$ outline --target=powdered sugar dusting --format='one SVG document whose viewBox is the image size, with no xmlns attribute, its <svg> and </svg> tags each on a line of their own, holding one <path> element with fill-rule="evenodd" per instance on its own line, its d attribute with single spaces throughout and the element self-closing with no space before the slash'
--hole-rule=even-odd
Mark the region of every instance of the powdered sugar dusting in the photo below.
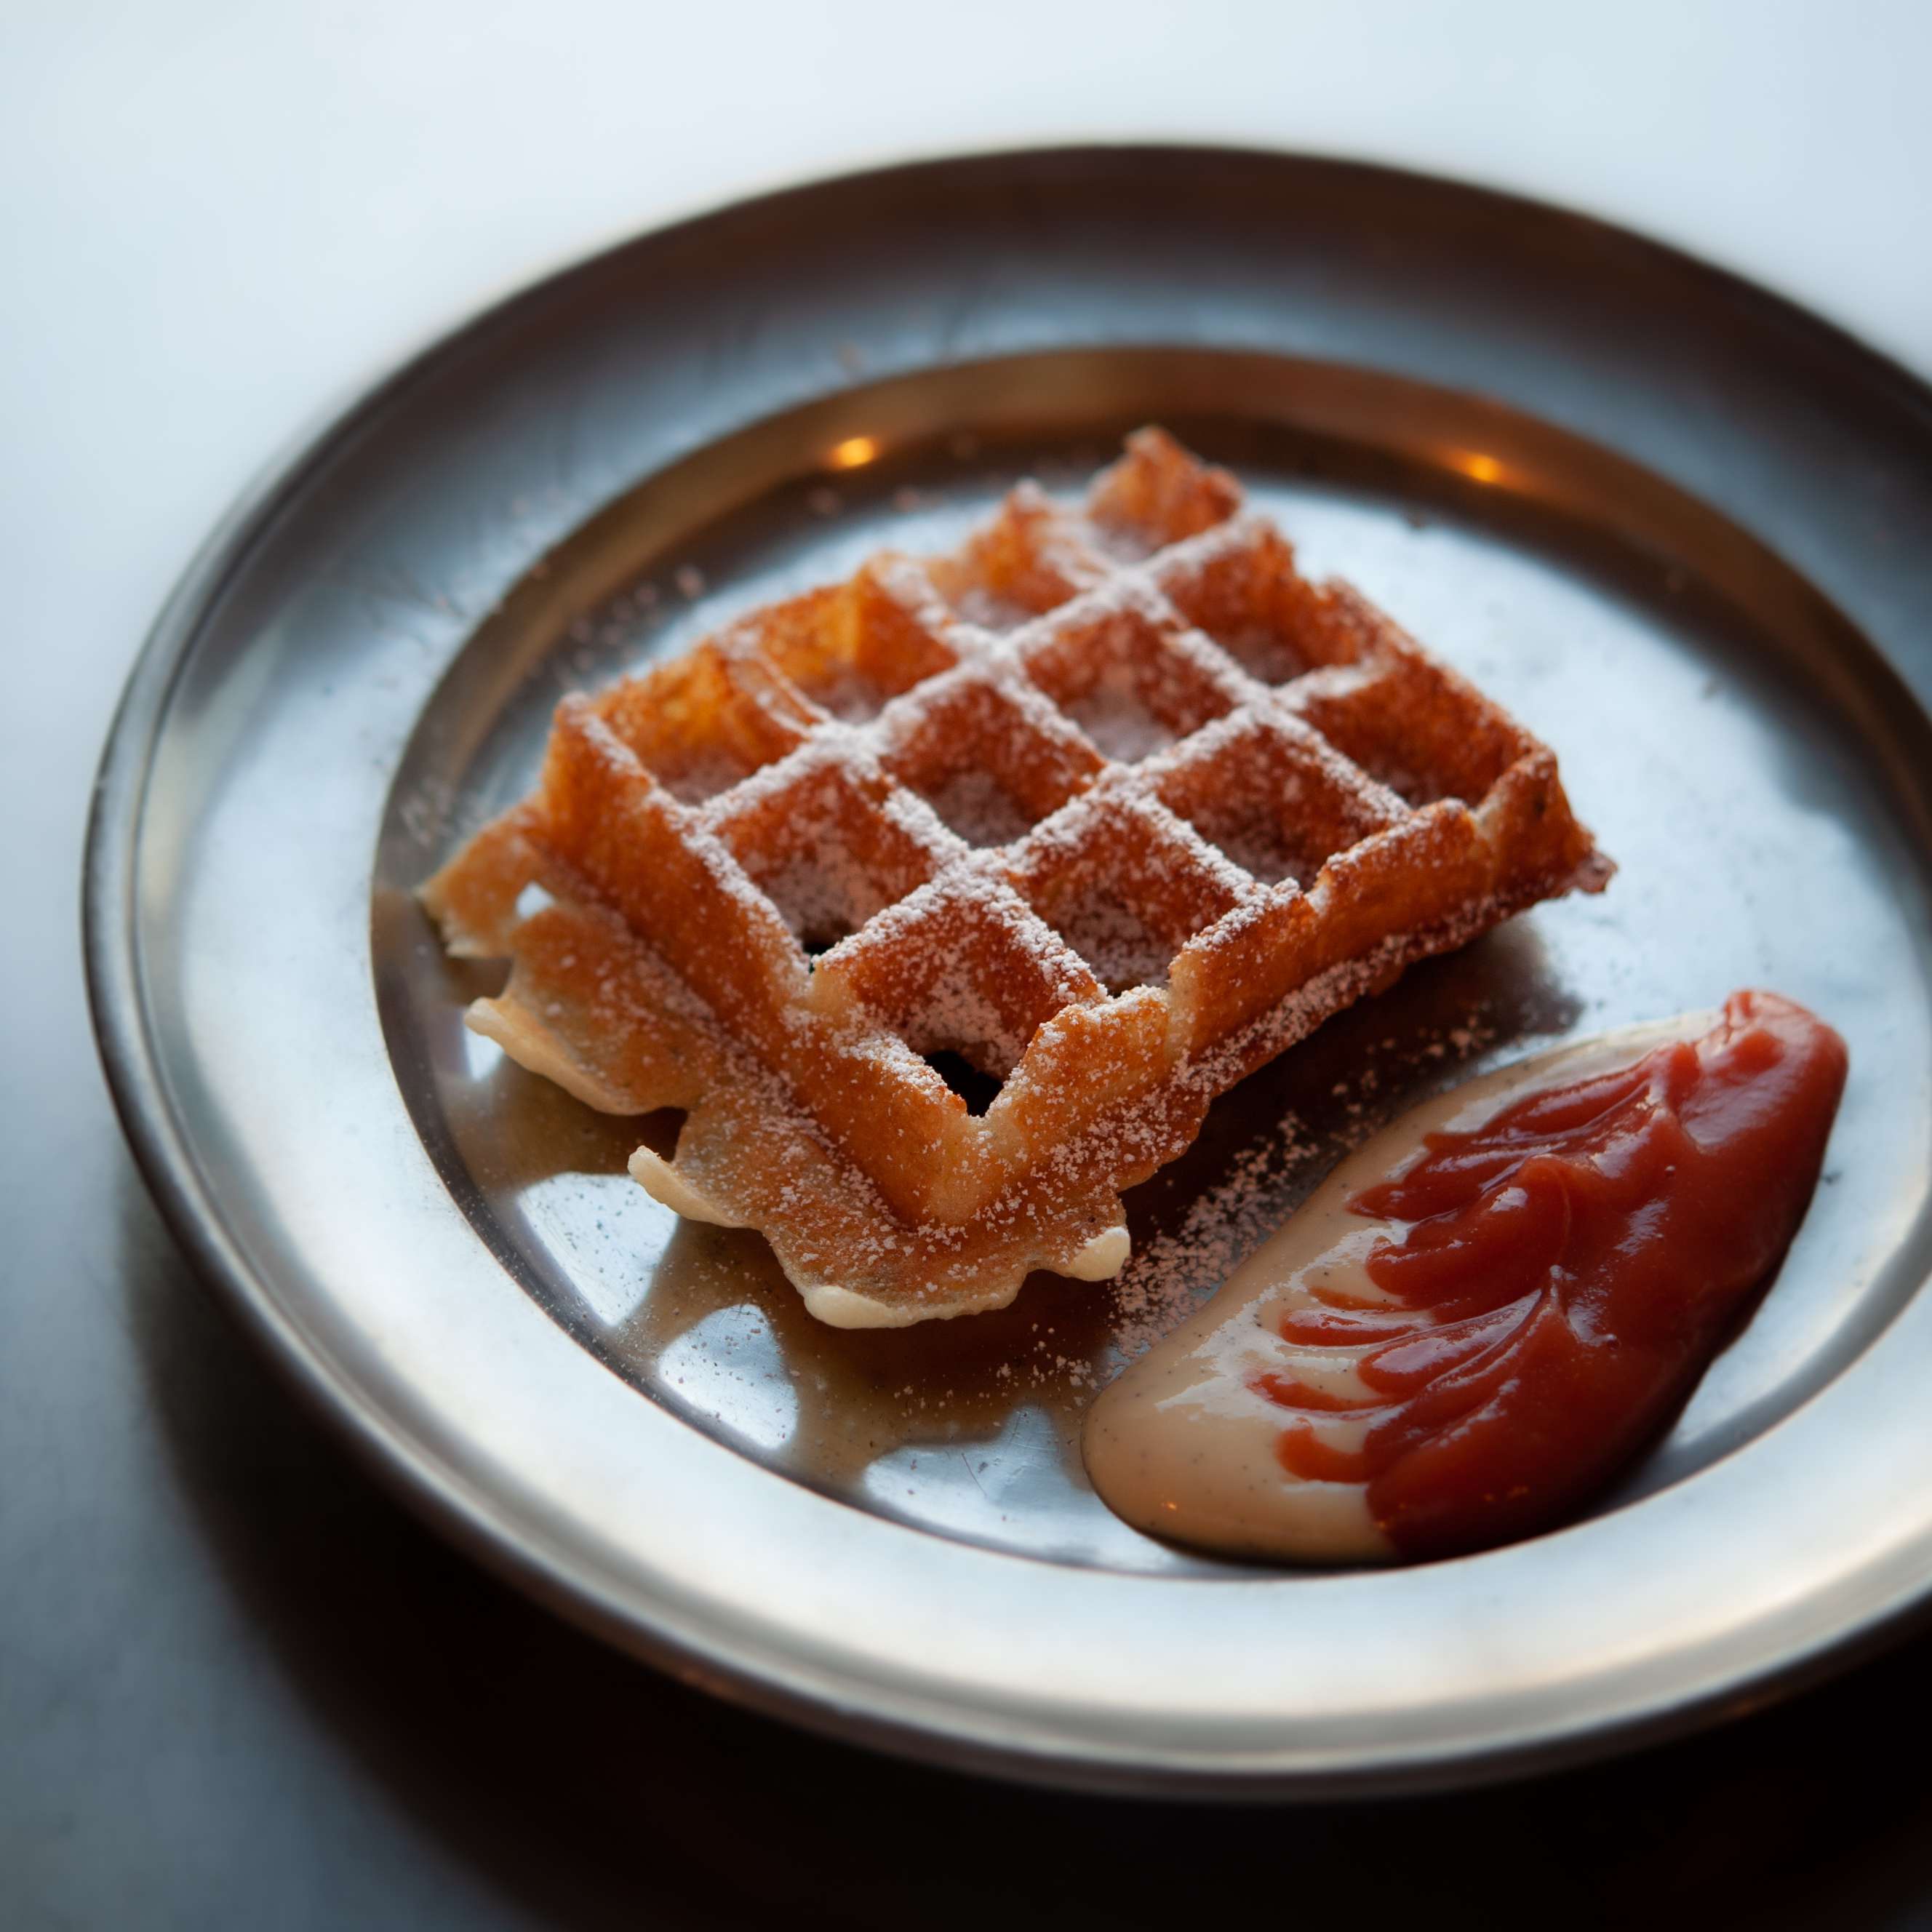
<svg viewBox="0 0 1932 1932">
<path fill-rule="evenodd" d="M 1137 1251 L 1112 1286 L 1114 1346 L 1124 1361 L 1131 1361 L 1158 1342 L 1208 1294 L 1211 1294 L 1281 1222 L 1283 1180 L 1306 1162 L 1312 1150 L 1298 1120 L 1291 1114 L 1269 1136 L 1241 1151 L 1224 1179 L 1193 1199 L 1179 1229 L 1156 1234 Z"/>
<path fill-rule="evenodd" d="M 978 847 L 1002 846 L 1024 835 L 1030 823 L 1028 815 L 991 772 L 976 770 L 958 772 L 948 777 L 929 796 L 932 808 L 944 824 L 968 843 Z"/>
<path fill-rule="evenodd" d="M 1068 712 L 1095 745 L 1108 758 L 1134 764 L 1175 742 L 1175 735 L 1145 706 L 1135 680 L 1123 666 L 1111 664 L 1089 689 L 1068 704 Z"/>
</svg>

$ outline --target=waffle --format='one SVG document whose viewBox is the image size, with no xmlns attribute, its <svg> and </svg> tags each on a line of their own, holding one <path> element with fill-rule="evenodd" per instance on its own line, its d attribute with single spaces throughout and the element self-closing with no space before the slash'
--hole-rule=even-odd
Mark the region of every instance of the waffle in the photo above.
<svg viewBox="0 0 1932 1932">
<path fill-rule="evenodd" d="M 686 1112 L 671 1160 L 640 1148 L 631 1170 L 650 1193 L 687 1216 L 762 1230 L 814 1314 L 838 1326 L 898 1325 L 1005 1305 L 1034 1268 L 1100 1280 L 1127 1258 L 1120 1194 L 1190 1144 L 1212 1099 L 1344 1006 L 1544 897 L 1601 887 L 1611 871 L 1568 808 L 1551 753 L 1346 585 L 1304 580 L 1282 536 L 1242 506 L 1236 482 L 1148 429 L 1071 511 L 1024 483 L 956 555 L 872 559 L 848 581 L 757 610 L 644 675 L 560 705 L 537 792 L 482 831 L 423 890 L 452 953 L 512 960 L 506 992 L 471 1007 L 468 1023 L 596 1108 Z"/>
</svg>

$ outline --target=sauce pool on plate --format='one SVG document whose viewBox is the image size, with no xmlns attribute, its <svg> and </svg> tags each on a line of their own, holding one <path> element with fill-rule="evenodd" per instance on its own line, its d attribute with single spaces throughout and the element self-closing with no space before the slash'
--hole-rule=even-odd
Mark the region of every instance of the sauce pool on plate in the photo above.
<svg viewBox="0 0 1932 1932">
<path fill-rule="evenodd" d="M 1234 1273 L 1213 1300 L 1106 1390 L 1089 1415 L 1083 1443 L 1090 1477 L 1110 1508 L 1146 1532 L 1223 1553 L 1300 1561 L 1419 1559 L 1468 1552 L 1535 1533 L 1576 1512 L 1661 1432 L 1777 1268 L 1809 1204 L 1846 1072 L 1843 1041 L 1814 1015 L 1775 994 L 1736 993 L 1718 1015 L 1690 1015 L 1538 1056 L 1413 1109 L 1342 1163 L 1303 1209 Z"/>
</svg>

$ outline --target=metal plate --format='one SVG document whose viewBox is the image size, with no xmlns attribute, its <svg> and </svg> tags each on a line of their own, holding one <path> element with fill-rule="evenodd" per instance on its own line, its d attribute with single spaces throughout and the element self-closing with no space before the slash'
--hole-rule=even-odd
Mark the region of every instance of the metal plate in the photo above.
<svg viewBox="0 0 1932 1932">
<path fill-rule="evenodd" d="M 183 1238 L 286 1366 L 435 1521 L 566 1611 L 694 1679 L 839 1731 L 950 1760 L 1091 1786 L 1261 1794 L 1452 1782 L 1574 1756 L 1740 1706 L 1895 1624 L 1932 1581 L 1932 1445 L 1919 1388 L 1932 1335 L 1932 396 L 1864 350 L 1766 296 L 1631 237 L 1542 208 L 1410 176 L 1278 156 L 1093 149 L 934 164 L 798 190 L 644 238 L 547 281 L 451 336 L 374 391 L 242 505 L 170 604 L 136 670 L 104 768 L 87 881 L 90 974 L 108 1071 L 144 1166 Z M 1813 1004 L 1850 1040 L 1853 1070 L 1826 1180 L 1770 1301 L 1708 1376 L 1670 1437 L 1587 1522 L 1506 1551 L 1388 1574 L 1274 1574 L 1190 1558 L 1129 1532 L 1085 1489 L 1072 1442 L 1082 1405 L 1114 1362 L 1110 1291 L 1036 1280 L 1010 1313 L 901 1334 L 836 1335 L 804 1320 L 755 1238 L 676 1224 L 621 1175 L 632 1136 L 505 1064 L 459 1023 L 490 974 L 446 963 L 410 893 L 465 831 L 528 784 L 551 704 L 781 590 L 831 578 L 874 546 L 946 544 L 1016 476 L 1083 476 L 1125 427 L 1156 418 L 1238 469 L 1316 570 L 1345 573 L 1556 746 L 1574 799 L 1624 869 L 1604 899 L 1547 908 L 1342 1018 L 1218 1106 L 1195 1150 L 1130 1198 L 1138 1251 L 1158 1255 L 1255 1172 L 1275 1214 L 1311 1185 L 1342 1137 L 1467 1064 L 1767 984 Z M 829 452 L 862 436 L 877 460 L 837 470 Z"/>
</svg>

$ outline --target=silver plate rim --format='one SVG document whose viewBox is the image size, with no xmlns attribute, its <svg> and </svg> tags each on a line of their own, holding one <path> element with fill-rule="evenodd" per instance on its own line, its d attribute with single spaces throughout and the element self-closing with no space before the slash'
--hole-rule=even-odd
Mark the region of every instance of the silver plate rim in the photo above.
<svg viewBox="0 0 1932 1932">
<path fill-rule="evenodd" d="M 1475 1751 L 1457 1743 L 1382 1759 L 1358 1752 L 1282 1767 L 1221 1766 L 1198 1756 L 1084 1750 L 989 1714 L 976 1724 L 874 1683 L 854 1688 L 786 1659 L 676 1633 L 601 1587 L 587 1567 L 434 1456 L 300 1330 L 247 1259 L 200 1173 L 190 1136 L 167 1100 L 150 1032 L 132 904 L 144 787 L 170 692 L 205 613 L 308 474 L 393 391 L 517 302 L 592 260 L 702 224 L 716 213 L 961 161 L 1160 152 L 1268 164 L 1331 161 L 1277 150 L 1138 142 L 1036 149 L 1003 146 L 840 174 L 719 203 L 556 266 L 433 336 L 296 436 L 240 495 L 192 560 L 144 640 L 110 730 L 89 810 L 82 896 L 82 938 L 90 1005 L 109 1088 L 138 1164 L 168 1223 L 218 1297 L 314 1410 L 340 1430 L 359 1460 L 421 1516 L 493 1570 L 586 1628 L 718 1695 L 848 1741 L 1050 1786 L 1198 1798 L 1314 1798 L 1472 1784 L 1558 1767 L 1660 1738 L 1816 1682 L 1932 1617 L 1932 1574 L 1800 1642 L 1724 1670 L 1621 1716 L 1565 1725 L 1544 1722 Z M 1754 299 L 1843 346 L 1932 416 L 1932 389 L 1888 358 L 1798 305 L 1662 244 L 1612 227 L 1628 244 L 1749 291 Z M 1574 220 L 1545 203 L 1403 170 L 1350 164 L 1363 172 L 1440 187 Z M 1920 1538 L 1932 1549 L 1932 1510 Z"/>
</svg>

